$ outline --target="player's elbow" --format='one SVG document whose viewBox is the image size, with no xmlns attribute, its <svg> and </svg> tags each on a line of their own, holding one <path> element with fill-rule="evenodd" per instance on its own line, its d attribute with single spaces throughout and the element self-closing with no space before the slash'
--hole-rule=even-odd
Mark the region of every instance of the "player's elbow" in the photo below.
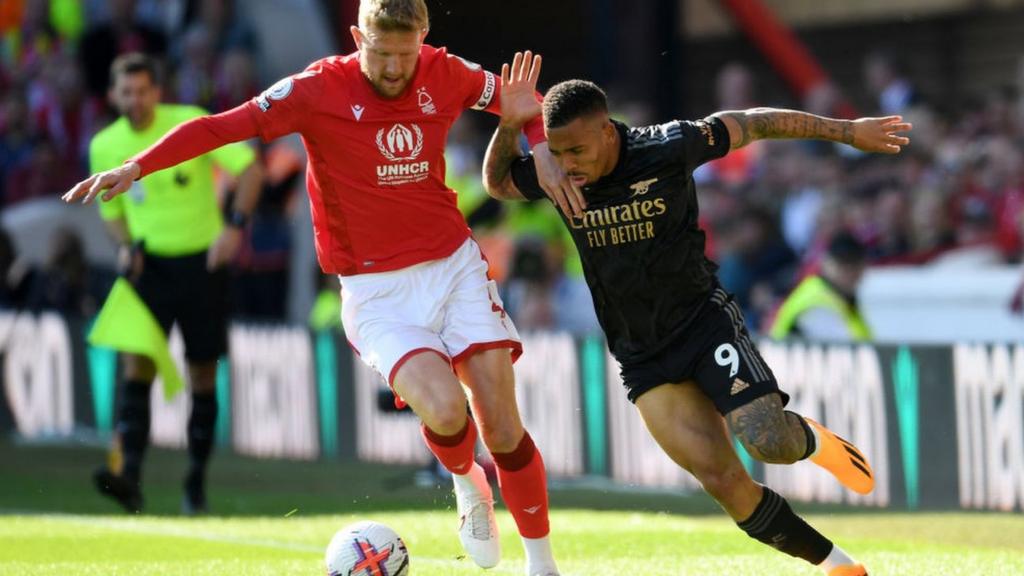
<svg viewBox="0 0 1024 576">
<path fill-rule="evenodd" d="M 503 193 L 499 186 L 485 176 L 483 182 L 484 187 L 488 195 L 493 198 L 499 200 L 503 200 Z"/>
<path fill-rule="evenodd" d="M 507 175 L 502 178 L 497 178 L 493 175 L 485 171 L 483 178 L 483 185 L 489 196 L 498 200 L 507 200 L 516 198 L 515 190 L 510 178 Z"/>
</svg>

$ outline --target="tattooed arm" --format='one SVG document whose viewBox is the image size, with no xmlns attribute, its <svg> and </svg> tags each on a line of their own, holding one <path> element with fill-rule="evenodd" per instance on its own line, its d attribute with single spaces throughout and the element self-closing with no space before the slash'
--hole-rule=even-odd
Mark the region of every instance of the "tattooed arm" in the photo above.
<svg viewBox="0 0 1024 576">
<path fill-rule="evenodd" d="M 525 196 L 518 190 L 513 181 L 511 171 L 513 163 L 521 158 L 519 139 L 520 132 L 517 128 L 504 125 L 499 125 L 495 132 L 487 149 L 483 164 L 483 183 L 489 195 L 498 200 L 524 200 Z"/>
<path fill-rule="evenodd" d="M 910 139 L 897 133 L 911 130 L 911 124 L 903 122 L 899 115 L 880 118 L 862 118 L 855 120 L 843 120 L 823 117 L 800 111 L 769 108 L 753 108 L 748 110 L 719 112 L 713 115 L 724 123 L 728 130 L 732 149 L 740 148 L 755 140 L 790 138 L 826 140 L 848 144 L 864 151 L 894 154 L 900 152 L 901 147 L 909 144 Z"/>
<path fill-rule="evenodd" d="M 499 200 L 541 199 L 547 195 L 568 215 L 578 210 L 579 203 L 574 204 L 561 187 L 545 188 L 539 183 L 538 166 L 546 173 L 559 170 L 545 143 L 538 144 L 533 155 L 525 160 L 519 145 L 519 136 L 522 126 L 528 121 L 541 115 L 541 106 L 535 97 L 537 80 L 541 62 L 540 56 L 532 56 L 531 52 L 521 53 L 516 52 L 511 65 L 503 64 L 501 78 L 501 120 L 487 149 L 483 167 L 483 183 L 489 195 Z"/>
</svg>

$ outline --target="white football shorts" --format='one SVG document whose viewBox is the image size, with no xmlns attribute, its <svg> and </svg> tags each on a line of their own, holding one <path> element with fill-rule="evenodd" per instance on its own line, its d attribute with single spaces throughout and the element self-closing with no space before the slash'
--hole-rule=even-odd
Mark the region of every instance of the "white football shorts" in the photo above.
<svg viewBox="0 0 1024 576">
<path fill-rule="evenodd" d="M 422 263 L 398 270 L 340 277 L 342 288 L 342 319 L 348 341 L 363 361 L 382 375 L 390 386 L 398 370 L 407 359 L 420 352 L 433 351 L 445 358 L 454 366 L 476 352 L 498 348 L 509 348 L 514 362 L 522 352 L 520 338 L 499 297 L 496 283 L 488 277 L 488 265 L 475 241 L 470 238 L 448 257 Z"/>
</svg>

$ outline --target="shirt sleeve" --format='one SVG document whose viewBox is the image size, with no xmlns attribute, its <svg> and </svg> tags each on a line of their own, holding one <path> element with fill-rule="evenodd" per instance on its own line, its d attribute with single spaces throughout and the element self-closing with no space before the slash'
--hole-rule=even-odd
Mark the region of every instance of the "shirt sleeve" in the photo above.
<svg viewBox="0 0 1024 576">
<path fill-rule="evenodd" d="M 474 110 L 484 110 L 496 114 L 500 113 L 500 105 L 497 97 L 500 79 L 493 73 L 483 69 L 480 65 L 451 54 L 447 54 L 447 67 L 454 80 L 453 84 L 459 87 L 464 95 L 463 108 L 470 108 Z"/>
<path fill-rule="evenodd" d="M 727 128 L 719 118 L 709 117 L 701 120 L 691 121 L 677 121 L 682 133 L 680 155 L 687 168 L 691 172 L 701 165 L 712 160 L 725 156 L 730 149 L 730 142 Z"/>
<path fill-rule="evenodd" d="M 255 159 L 255 152 L 250 145 L 240 142 L 234 142 L 211 150 L 208 154 L 219 167 L 236 177 L 248 167 Z M 201 118 L 210 115 L 208 111 L 196 106 L 189 106 L 186 121 L 197 118 Z"/>
<path fill-rule="evenodd" d="M 256 155 L 252 147 L 242 142 L 234 143 L 215 149 L 210 153 L 215 163 L 233 176 L 237 177 L 255 161 Z"/>
<path fill-rule="evenodd" d="M 283 78 L 262 93 L 245 104 L 257 124 L 260 137 L 266 142 L 290 133 L 302 131 L 306 120 L 312 117 L 311 113 L 321 94 L 323 79 L 319 66 L 314 65 L 301 73 Z"/>
<path fill-rule="evenodd" d="M 203 116 L 186 121 L 170 131 L 154 144 L 131 159 L 141 165 L 140 179 L 151 173 L 173 166 L 185 161 L 208 153 L 224 145 L 248 139 L 257 135 L 257 126 L 247 109 L 247 103 L 228 111 L 214 116 Z"/>
<path fill-rule="evenodd" d="M 548 197 L 540 185 L 538 180 L 535 162 L 532 154 L 513 161 L 510 172 L 513 182 L 522 195 L 528 200 L 541 200 Z"/>
</svg>

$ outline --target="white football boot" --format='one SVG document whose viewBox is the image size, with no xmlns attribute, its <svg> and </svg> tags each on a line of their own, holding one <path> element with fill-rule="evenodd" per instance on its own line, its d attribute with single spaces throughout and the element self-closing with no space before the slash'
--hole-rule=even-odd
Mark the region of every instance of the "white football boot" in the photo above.
<svg viewBox="0 0 1024 576">
<path fill-rule="evenodd" d="M 476 564 L 484 569 L 496 567 L 500 560 L 500 544 L 495 516 L 492 490 L 487 480 L 485 472 L 479 464 L 475 463 L 467 475 L 453 475 L 457 507 L 460 518 L 459 535 L 463 548 Z"/>
</svg>

